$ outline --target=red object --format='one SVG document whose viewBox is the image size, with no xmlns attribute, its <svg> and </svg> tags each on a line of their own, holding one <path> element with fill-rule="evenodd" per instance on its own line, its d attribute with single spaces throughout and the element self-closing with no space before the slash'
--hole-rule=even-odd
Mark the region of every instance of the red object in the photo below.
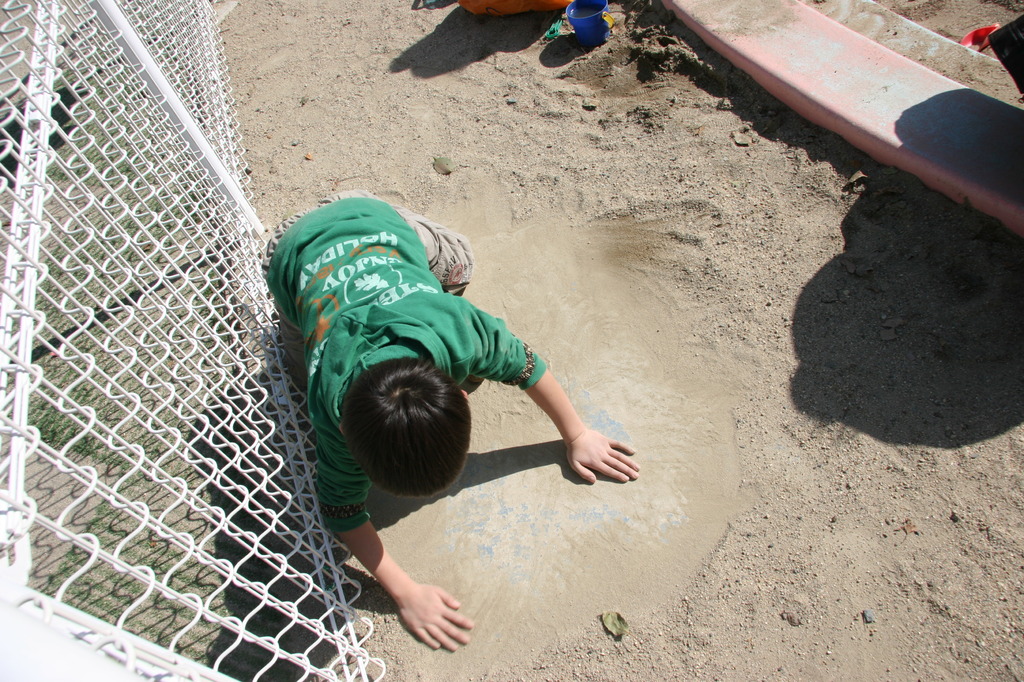
<svg viewBox="0 0 1024 682">
<path fill-rule="evenodd" d="M 968 32 L 960 41 L 961 45 L 983 51 L 989 47 L 989 35 L 1000 27 L 999 23 L 979 28 Z"/>
</svg>

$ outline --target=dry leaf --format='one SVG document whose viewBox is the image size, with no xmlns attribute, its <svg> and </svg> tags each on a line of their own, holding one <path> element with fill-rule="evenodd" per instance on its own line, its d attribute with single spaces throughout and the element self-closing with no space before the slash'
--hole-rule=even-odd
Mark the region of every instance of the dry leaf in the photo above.
<svg viewBox="0 0 1024 682">
<path fill-rule="evenodd" d="M 905 519 L 905 520 L 903 525 L 896 529 L 898 531 L 903 531 L 907 535 L 912 534 L 919 535 L 920 533 L 919 529 L 916 526 L 913 521 L 909 519 Z"/>
<path fill-rule="evenodd" d="M 454 165 L 451 159 L 444 157 L 433 157 L 433 166 L 436 172 L 443 175 L 450 175 L 454 170 Z"/>
<path fill-rule="evenodd" d="M 629 627 L 627 623 L 620 613 L 609 611 L 602 614 L 601 619 L 606 630 L 615 637 L 621 637 L 628 633 Z"/>
</svg>

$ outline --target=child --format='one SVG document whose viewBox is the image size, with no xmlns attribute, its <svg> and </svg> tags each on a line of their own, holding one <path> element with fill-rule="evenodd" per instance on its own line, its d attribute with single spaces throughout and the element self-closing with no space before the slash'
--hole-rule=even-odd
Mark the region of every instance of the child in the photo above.
<svg viewBox="0 0 1024 682">
<path fill-rule="evenodd" d="M 484 378 L 518 386 L 550 417 L 566 444 L 569 464 L 584 480 L 594 483 L 597 473 L 625 482 L 638 477 L 638 467 L 627 455 L 635 451 L 586 427 L 542 359 L 508 331 L 505 325 L 459 296 L 472 275 L 473 255 L 464 237 L 405 209 L 390 205 L 365 192 L 348 192 L 282 225 L 268 247 L 266 264 L 268 284 L 279 309 L 286 359 L 293 375 L 307 390 L 310 418 L 317 435 L 317 492 L 324 522 L 397 602 L 400 617 L 413 634 L 431 647 L 454 650 L 468 642 L 472 621 L 457 612 L 460 603 L 440 587 L 416 583 L 387 554 L 363 506 L 371 482 L 396 495 L 430 496 L 455 482 L 466 461 L 471 423 L 467 393 Z"/>
<path fill-rule="evenodd" d="M 1011 76 L 1020 92 L 1024 94 L 1024 14 L 1015 20 L 990 34 L 988 40 L 997 58 Z"/>
</svg>

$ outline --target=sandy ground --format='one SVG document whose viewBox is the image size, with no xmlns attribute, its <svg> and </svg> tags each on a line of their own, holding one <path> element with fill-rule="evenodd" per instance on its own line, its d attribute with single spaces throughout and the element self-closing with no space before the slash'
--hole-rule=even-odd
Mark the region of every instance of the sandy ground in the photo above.
<svg viewBox="0 0 1024 682">
<path fill-rule="evenodd" d="M 969 32 L 974 29 L 994 24 L 1005 25 L 1024 13 L 1024 3 L 1019 0 L 993 0 L 985 2 L 974 0 L 887 0 L 881 4 L 894 11 L 945 37 L 958 41 Z"/>
<path fill-rule="evenodd" d="M 564 468 L 554 430 L 524 396 L 505 386 L 487 385 L 474 395 L 474 454 L 465 476 L 449 495 L 419 503 L 374 497 L 372 511 L 394 556 L 416 577 L 448 587 L 478 623 L 472 644 L 454 654 L 430 651 L 406 634 L 381 589 L 368 576 L 358 606 L 376 625 L 368 646 L 398 680 L 907 679 L 1023 679 L 1024 623 L 1024 401 L 1024 244 L 993 220 L 936 194 L 792 114 L 663 12 L 642 4 L 612 6 L 618 21 L 610 43 L 585 53 L 568 34 L 545 41 L 553 14 L 474 18 L 456 5 L 242 0 L 221 23 L 259 212 L 268 226 L 336 191 L 363 187 L 469 234 L 480 262 L 469 298 L 502 318 L 547 358 L 590 423 L 637 446 L 642 478 L 631 484 L 580 485 Z M 1020 7 L 935 0 L 905 0 L 915 19 L 949 35 L 1013 17 Z M 621 640 L 606 634 L 597 618 L 608 610 L 621 612 L 632 628 Z M 449 176 L 434 171 L 432 158 L 444 156 L 457 166 Z"/>
</svg>

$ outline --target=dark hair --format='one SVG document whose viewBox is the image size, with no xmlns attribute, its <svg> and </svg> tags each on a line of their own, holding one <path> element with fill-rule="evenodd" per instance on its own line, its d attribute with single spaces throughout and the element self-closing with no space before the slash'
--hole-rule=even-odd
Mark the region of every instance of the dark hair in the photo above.
<svg viewBox="0 0 1024 682">
<path fill-rule="evenodd" d="M 433 364 L 422 359 L 403 358 L 376 363 L 358 376 L 345 395 L 342 407 L 341 429 L 354 459 L 374 484 L 391 493 L 404 496 L 428 496 L 443 490 L 453 483 L 464 467 L 469 447 L 471 420 L 468 400 L 456 383 Z"/>
</svg>

